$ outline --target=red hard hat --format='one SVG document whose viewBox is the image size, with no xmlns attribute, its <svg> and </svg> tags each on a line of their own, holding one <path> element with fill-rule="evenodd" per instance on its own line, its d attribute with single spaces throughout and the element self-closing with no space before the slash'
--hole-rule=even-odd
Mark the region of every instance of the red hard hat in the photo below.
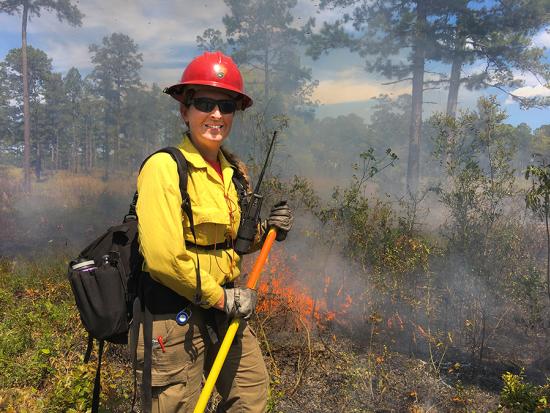
<svg viewBox="0 0 550 413">
<path fill-rule="evenodd" d="M 171 95 L 175 99 L 179 101 L 186 85 L 206 85 L 219 88 L 224 89 L 238 93 L 242 100 L 241 110 L 243 110 L 252 105 L 253 101 L 244 91 L 243 79 L 237 66 L 229 56 L 218 51 L 216 52 L 206 52 L 192 60 L 185 69 L 182 75 L 180 82 L 165 89 L 164 92 Z"/>
</svg>

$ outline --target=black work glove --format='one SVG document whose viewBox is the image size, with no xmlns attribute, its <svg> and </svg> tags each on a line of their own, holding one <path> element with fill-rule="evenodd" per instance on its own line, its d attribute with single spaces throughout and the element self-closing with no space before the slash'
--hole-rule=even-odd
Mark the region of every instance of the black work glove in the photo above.
<svg viewBox="0 0 550 413">
<path fill-rule="evenodd" d="M 257 302 L 257 293 L 255 290 L 248 288 L 228 288 L 224 289 L 224 310 L 228 315 L 230 319 L 237 318 L 241 318 L 248 320 L 252 315 L 254 313 Z"/>
<path fill-rule="evenodd" d="M 267 224 L 268 228 L 273 227 L 277 229 L 277 233 L 276 240 L 281 241 L 285 240 L 288 232 L 292 228 L 293 220 L 293 215 L 291 210 L 286 201 L 282 201 L 274 205 L 267 220 Z"/>
</svg>

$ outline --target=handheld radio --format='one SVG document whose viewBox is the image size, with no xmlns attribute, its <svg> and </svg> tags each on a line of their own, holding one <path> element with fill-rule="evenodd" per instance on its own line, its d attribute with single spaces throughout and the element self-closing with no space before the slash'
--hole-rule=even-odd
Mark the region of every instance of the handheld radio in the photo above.
<svg viewBox="0 0 550 413">
<path fill-rule="evenodd" d="M 249 250 L 251 245 L 254 240 L 257 231 L 257 227 L 262 204 L 263 200 L 263 196 L 259 194 L 260 188 L 263 178 L 276 137 L 278 131 L 275 131 L 272 138 L 264 164 L 253 193 L 248 203 L 248 206 L 244 214 L 242 215 L 239 228 L 234 246 L 234 250 L 240 255 L 244 254 Z"/>
</svg>

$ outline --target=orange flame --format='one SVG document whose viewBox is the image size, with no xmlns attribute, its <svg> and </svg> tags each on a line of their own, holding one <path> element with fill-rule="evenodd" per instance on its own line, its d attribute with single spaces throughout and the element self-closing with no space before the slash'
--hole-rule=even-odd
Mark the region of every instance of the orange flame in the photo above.
<svg viewBox="0 0 550 413">
<path fill-rule="evenodd" d="M 353 304 L 353 300 L 351 294 L 341 294 L 345 289 L 344 284 L 339 285 L 335 294 L 336 286 L 330 275 L 321 278 L 318 274 L 308 273 L 307 269 L 298 267 L 302 263 L 293 255 L 287 255 L 283 246 L 278 246 L 272 250 L 263 276 L 260 281 L 258 289 L 260 299 L 257 308 L 258 314 L 271 315 L 278 315 L 291 313 L 299 317 L 295 321 L 295 328 L 301 322 L 309 327 L 322 325 L 340 318 L 347 313 Z M 322 280 L 323 285 L 318 284 Z M 299 273 L 300 277 L 295 276 Z M 310 285 L 306 284 L 311 281 Z"/>
</svg>

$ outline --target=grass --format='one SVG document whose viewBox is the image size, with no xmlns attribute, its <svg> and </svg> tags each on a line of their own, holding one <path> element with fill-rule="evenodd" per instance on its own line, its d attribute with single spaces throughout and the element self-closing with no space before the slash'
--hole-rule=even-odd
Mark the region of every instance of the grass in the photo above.
<svg viewBox="0 0 550 413">
<path fill-rule="evenodd" d="M 305 324 L 297 325 L 289 332 L 287 320 L 260 312 L 254 321 L 272 379 L 269 413 L 315 412 L 368 412 L 375 411 L 398 412 L 485 412 L 496 409 L 503 412 L 526 412 L 526 406 L 545 405 L 541 398 L 548 397 L 547 388 L 528 384 L 523 377 L 506 376 L 499 402 L 499 395 L 482 390 L 471 384 L 465 385 L 434 373 L 429 363 L 391 351 L 377 338 L 367 347 L 318 325 L 312 330 Z M 0 412 L 59 412 L 84 413 L 90 410 L 96 363 L 94 357 L 88 364 L 82 362 L 87 336 L 81 325 L 66 276 L 67 256 L 53 255 L 46 258 L 29 260 L 21 259 L 0 259 Z M 107 346 L 103 365 L 101 403 L 103 413 L 129 412 L 133 390 L 131 369 L 124 346 Z"/>
<path fill-rule="evenodd" d="M 31 194 L 24 194 L 20 184 L 21 170 L 13 167 L 0 166 L 0 198 L 1 202 L 0 213 L 0 256 L 5 255 L 11 256 L 23 253 L 28 256 L 47 251 L 62 249 L 73 252 L 81 249 L 109 226 L 119 223 L 127 212 L 135 189 L 135 177 L 124 174 L 115 174 L 107 181 L 102 180 L 98 172 L 88 175 L 74 175 L 62 170 L 37 183 L 33 178 Z"/>
<path fill-rule="evenodd" d="M 0 260 L 0 412 L 87 412 L 90 407 L 96 359 L 87 364 L 82 362 L 86 339 L 66 277 L 67 260 L 108 227 L 121 221 L 134 190 L 135 177 L 114 174 L 108 182 L 102 181 L 100 171 L 89 176 L 75 175 L 61 171 L 41 182 L 34 182 L 31 195 L 22 194 L 20 185 L 21 169 L 0 166 L 0 256 L 11 256 Z M 472 381 L 460 383 L 467 373 L 443 373 L 429 363 L 388 349 L 398 334 L 382 323 L 368 347 L 361 340 L 369 331 L 369 323 L 358 318 L 349 328 L 319 325 L 319 319 L 311 324 L 297 322 L 296 309 L 287 305 L 275 314 L 260 312 L 254 321 L 272 379 L 269 412 L 348 412 L 391 411 L 430 412 L 441 411 L 464 412 L 485 412 L 499 407 L 499 390 L 484 391 Z M 124 348 L 114 345 L 107 348 L 103 366 L 102 409 L 112 413 L 129 411 L 132 392 L 132 371 Z M 545 396 L 546 388 L 530 386 L 524 379 L 505 376 L 500 400 L 503 411 L 516 412 Z M 284 268 L 281 263 L 274 269 L 277 279 L 281 278 Z M 289 299 L 280 292 L 273 291 L 276 300 Z M 284 254 L 279 261 L 295 262 Z M 277 261 L 276 253 L 271 255 L 271 264 Z M 397 254 L 394 261 L 399 264 L 403 259 Z M 292 290 L 291 297 L 298 297 L 297 290 Z M 416 245 L 411 245 L 412 250 L 419 251 Z M 500 374 L 493 375 L 497 381 Z"/>
<path fill-rule="evenodd" d="M 62 257 L 52 257 L 38 261 L 27 262 L 4 260 L 0 262 L 0 350 L 0 411 L 11 412 L 86 412 L 90 406 L 94 375 L 97 361 L 93 360 L 86 364 L 82 362 L 87 335 L 81 326 L 70 288 L 65 279 L 67 260 Z M 126 364 L 112 358 L 105 366 L 103 388 L 103 403 L 110 412 L 129 412 L 128 401 L 133 391 Z"/>
</svg>

